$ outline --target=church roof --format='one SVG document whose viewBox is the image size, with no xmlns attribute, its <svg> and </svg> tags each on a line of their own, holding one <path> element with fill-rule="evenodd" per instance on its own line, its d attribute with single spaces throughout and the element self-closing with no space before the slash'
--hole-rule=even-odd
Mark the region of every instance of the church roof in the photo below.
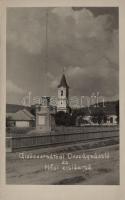
<svg viewBox="0 0 125 200">
<path fill-rule="evenodd" d="M 59 85 L 58 84 L 58 89 L 60 87 L 64 87 L 68 88 L 69 87 L 66 80 L 65 74 L 63 74 Z"/>
</svg>

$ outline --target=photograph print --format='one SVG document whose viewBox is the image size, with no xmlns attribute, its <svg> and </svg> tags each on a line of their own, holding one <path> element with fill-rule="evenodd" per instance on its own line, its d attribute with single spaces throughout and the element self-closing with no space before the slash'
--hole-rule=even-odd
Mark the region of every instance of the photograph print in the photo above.
<svg viewBox="0 0 125 200">
<path fill-rule="evenodd" d="M 17 185 L 25 184 L 26 185 L 119 185 L 119 81 L 119 11 L 118 7 L 8 7 L 6 10 L 6 136 L 6 184 Z"/>
</svg>

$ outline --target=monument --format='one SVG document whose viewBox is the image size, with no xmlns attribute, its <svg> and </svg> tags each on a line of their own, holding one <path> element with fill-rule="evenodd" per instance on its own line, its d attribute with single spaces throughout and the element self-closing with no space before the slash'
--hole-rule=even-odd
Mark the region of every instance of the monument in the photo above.
<svg viewBox="0 0 125 200">
<path fill-rule="evenodd" d="M 44 134 L 45 132 L 45 134 L 49 134 L 51 131 L 55 129 L 55 121 L 54 114 L 55 114 L 54 110 L 51 109 L 50 102 L 50 98 L 48 97 L 43 97 L 43 101 L 42 104 L 37 106 L 36 109 L 36 129 L 37 129 Z"/>
</svg>

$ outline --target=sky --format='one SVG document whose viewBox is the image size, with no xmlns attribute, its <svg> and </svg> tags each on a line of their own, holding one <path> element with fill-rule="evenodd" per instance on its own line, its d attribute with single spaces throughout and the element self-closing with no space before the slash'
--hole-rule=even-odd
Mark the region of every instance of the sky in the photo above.
<svg viewBox="0 0 125 200">
<path fill-rule="evenodd" d="M 61 78 L 63 70 L 64 70 L 70 90 L 70 96 L 89 96 L 93 93 L 97 93 L 98 92 L 108 100 L 114 100 L 118 98 L 119 88 L 119 41 L 118 12 L 118 8 L 114 7 L 82 8 L 73 8 L 69 7 L 65 8 L 37 8 L 7 8 L 7 38 L 6 36 L 7 43 L 6 49 L 7 53 L 7 103 L 17 104 L 21 104 L 22 98 L 26 96 L 28 92 L 31 92 L 32 96 L 57 96 L 57 87 Z"/>
</svg>

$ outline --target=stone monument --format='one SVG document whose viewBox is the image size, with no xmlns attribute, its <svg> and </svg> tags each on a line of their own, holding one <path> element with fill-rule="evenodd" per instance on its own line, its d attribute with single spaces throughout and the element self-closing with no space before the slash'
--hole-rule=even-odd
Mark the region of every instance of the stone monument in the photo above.
<svg viewBox="0 0 125 200">
<path fill-rule="evenodd" d="M 44 134 L 44 133 L 46 134 L 50 134 L 51 131 L 55 129 L 55 121 L 54 114 L 55 112 L 51 109 L 50 102 L 50 98 L 48 97 L 41 97 L 43 98 L 42 103 L 42 104 L 37 106 L 36 109 L 36 129 L 37 129 Z"/>
</svg>

